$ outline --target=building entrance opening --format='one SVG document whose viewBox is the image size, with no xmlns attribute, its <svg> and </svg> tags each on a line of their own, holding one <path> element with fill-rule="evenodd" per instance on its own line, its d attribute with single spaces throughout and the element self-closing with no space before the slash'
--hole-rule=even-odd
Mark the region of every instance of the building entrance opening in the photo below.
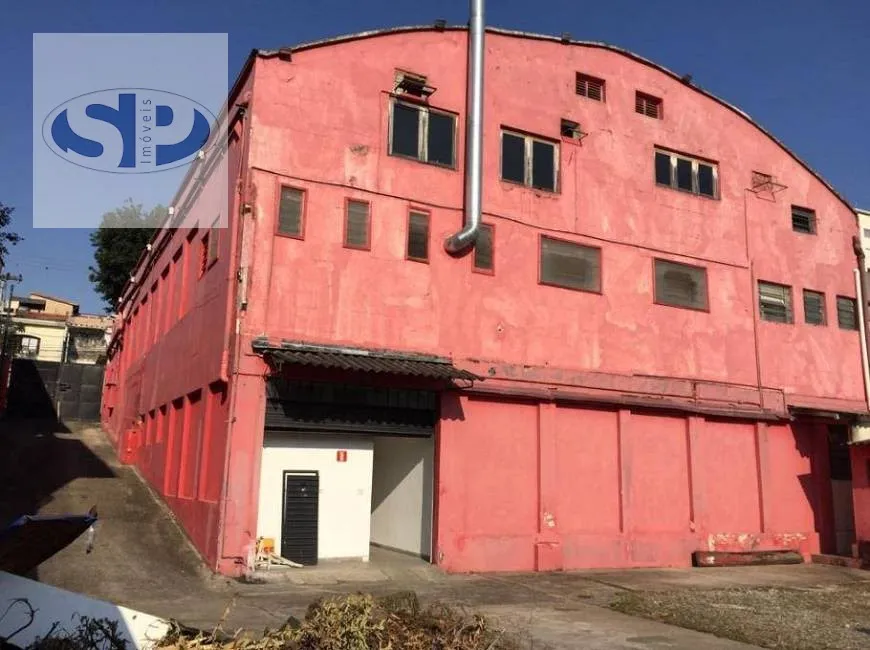
<svg viewBox="0 0 870 650">
<path fill-rule="evenodd" d="M 261 468 L 257 536 L 274 545 L 274 553 L 297 564 L 311 566 L 333 560 L 351 560 L 389 564 L 416 560 L 432 561 L 434 474 L 434 431 L 437 418 L 437 393 L 419 390 L 272 381 L 267 402 Z"/>
<path fill-rule="evenodd" d="M 855 524 L 853 507 L 852 476 L 849 446 L 849 432 L 847 426 L 837 425 L 830 425 L 828 429 L 831 487 L 833 506 L 833 519 L 835 538 L 835 554 L 843 556 L 852 556 L 852 546 L 856 540 Z"/>
</svg>

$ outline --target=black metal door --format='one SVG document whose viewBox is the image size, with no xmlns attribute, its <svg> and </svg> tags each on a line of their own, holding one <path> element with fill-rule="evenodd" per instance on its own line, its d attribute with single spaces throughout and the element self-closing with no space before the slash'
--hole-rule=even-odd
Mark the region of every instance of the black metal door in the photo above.
<svg viewBox="0 0 870 650">
<path fill-rule="evenodd" d="M 284 480 L 283 499 L 283 515 L 281 536 L 281 557 L 306 566 L 316 565 L 318 553 L 318 520 L 319 474 L 315 471 L 305 472 L 285 471 L 283 476 Z"/>
</svg>

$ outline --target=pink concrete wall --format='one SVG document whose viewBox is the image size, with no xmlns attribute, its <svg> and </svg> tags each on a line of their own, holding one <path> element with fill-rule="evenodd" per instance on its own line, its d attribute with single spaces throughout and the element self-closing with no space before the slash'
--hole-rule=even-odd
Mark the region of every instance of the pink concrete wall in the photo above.
<svg viewBox="0 0 870 650">
<path fill-rule="evenodd" d="M 465 33 L 416 32 L 359 40 L 294 53 L 292 61 L 258 60 L 251 162 L 257 169 L 258 240 L 274 232 L 279 184 L 286 183 L 307 190 L 305 240 L 281 238 L 257 246 L 274 260 L 274 269 L 263 269 L 249 287 L 261 306 L 246 319 L 246 329 L 277 337 L 433 352 L 458 358 L 487 358 L 503 364 L 554 366 L 616 374 L 690 378 L 784 389 L 795 404 L 827 399 L 859 409 L 863 398 L 857 333 L 836 327 L 835 295 L 854 296 L 852 237 L 857 231 L 855 216 L 823 184 L 747 120 L 658 70 L 612 51 L 489 34 L 487 40 L 484 211 L 495 228 L 495 275 L 472 274 L 470 258 L 451 259 L 440 242 L 462 224 L 462 146 L 457 172 L 388 156 L 388 94 L 396 67 L 423 73 L 437 89 L 430 103 L 463 114 Z M 560 118 L 575 119 L 589 135 L 579 143 L 562 139 L 559 194 L 534 191 L 499 180 L 499 124 L 558 139 Z M 603 247 L 603 294 L 597 295 L 538 285 L 538 237 L 543 232 Z M 653 148 L 656 144 L 719 161 L 721 201 L 656 187 L 653 178 Z M 653 305 L 652 263 L 654 256 L 699 264 L 709 269 L 710 313 Z M 755 350 L 755 282 L 754 278 L 793 285 L 796 324 L 758 324 L 758 362 Z M 347 197 L 372 201 L 372 251 L 342 248 L 343 207 Z M 411 205 L 431 210 L 431 259 L 428 265 L 405 261 L 407 214 Z M 826 292 L 829 327 L 803 325 L 802 288 Z M 575 95 L 575 70 L 605 78 L 608 100 L 601 104 Z M 820 232 L 812 237 L 791 231 L 790 204 L 815 208 Z M 747 191 L 753 170 L 771 173 L 788 186 L 772 200 Z M 633 102 L 636 88 L 663 98 L 665 119 L 656 121 L 634 113 Z"/>
<path fill-rule="evenodd" d="M 438 440 L 439 465 L 437 551 L 438 563 L 448 571 L 562 569 L 602 567 L 687 566 L 695 550 L 749 550 L 795 548 L 806 555 L 819 551 L 819 530 L 827 524 L 817 508 L 816 484 L 809 476 L 815 450 L 809 442 L 811 434 L 799 426 L 725 422 L 693 417 L 461 398 L 462 419 L 443 419 Z"/>
</svg>

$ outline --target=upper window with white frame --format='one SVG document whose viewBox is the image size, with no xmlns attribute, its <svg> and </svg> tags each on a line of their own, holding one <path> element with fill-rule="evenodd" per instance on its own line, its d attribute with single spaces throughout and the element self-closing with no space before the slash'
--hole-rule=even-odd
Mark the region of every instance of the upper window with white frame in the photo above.
<svg viewBox="0 0 870 650">
<path fill-rule="evenodd" d="M 502 129 L 501 138 L 501 179 L 507 181 L 522 184 L 532 188 L 556 192 L 558 185 L 558 170 L 559 150 L 558 143 L 546 139 Z"/>
<path fill-rule="evenodd" d="M 661 149 L 655 149 L 655 180 L 658 185 L 672 188 L 711 198 L 719 198 L 718 164 Z"/>
<path fill-rule="evenodd" d="M 456 115 L 432 108 L 427 105 L 403 101 L 394 98 L 391 103 L 389 155 L 410 158 L 426 163 L 452 168 L 456 166 L 455 143 Z"/>
</svg>

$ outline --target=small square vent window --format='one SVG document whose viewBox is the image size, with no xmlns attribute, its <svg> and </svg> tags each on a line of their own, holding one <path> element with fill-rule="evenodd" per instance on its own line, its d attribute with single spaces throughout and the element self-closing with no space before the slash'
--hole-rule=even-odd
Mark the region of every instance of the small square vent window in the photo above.
<svg viewBox="0 0 870 650">
<path fill-rule="evenodd" d="M 605 84 L 604 80 L 580 73 L 576 73 L 576 94 L 583 96 L 596 101 L 605 101 Z"/>
<path fill-rule="evenodd" d="M 806 234 L 816 234 L 816 216 L 815 211 L 808 209 L 795 206 L 792 206 L 792 226 L 794 231 Z"/>
<path fill-rule="evenodd" d="M 662 119 L 662 99 L 640 92 L 636 92 L 636 100 L 635 109 L 637 113 L 656 119 Z"/>
</svg>

